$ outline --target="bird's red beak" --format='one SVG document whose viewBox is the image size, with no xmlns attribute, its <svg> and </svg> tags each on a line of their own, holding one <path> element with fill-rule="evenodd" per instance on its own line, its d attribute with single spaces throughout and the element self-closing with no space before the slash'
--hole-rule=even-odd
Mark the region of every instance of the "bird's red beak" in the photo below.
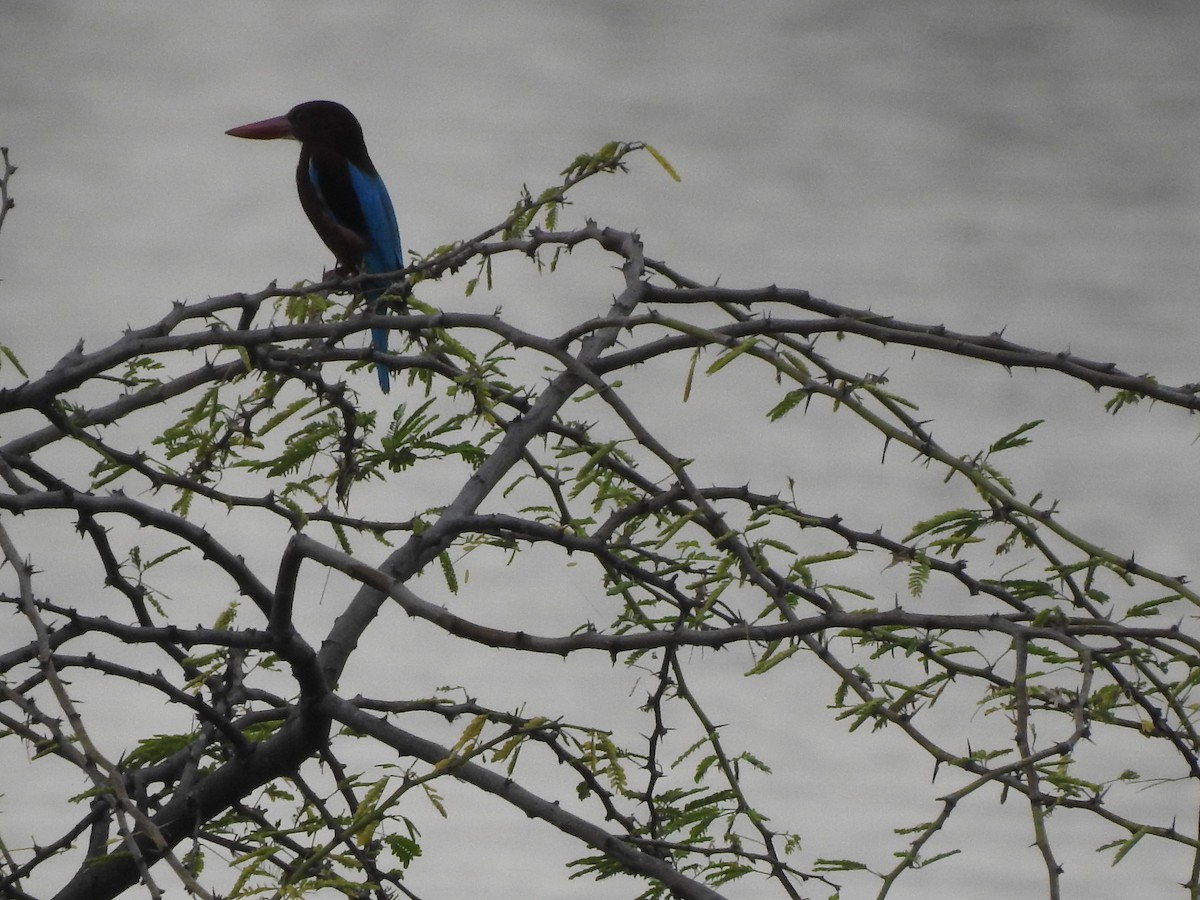
<svg viewBox="0 0 1200 900">
<path fill-rule="evenodd" d="M 224 133 L 228 135 L 247 139 L 266 140 L 284 138 L 296 138 L 291 123 L 285 115 L 276 117 L 231 128 Z"/>
</svg>

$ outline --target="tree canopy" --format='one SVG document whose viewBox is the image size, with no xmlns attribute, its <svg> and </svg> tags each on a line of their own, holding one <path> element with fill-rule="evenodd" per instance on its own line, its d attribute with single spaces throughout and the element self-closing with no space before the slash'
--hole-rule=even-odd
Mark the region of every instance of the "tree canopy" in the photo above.
<svg viewBox="0 0 1200 900">
<path fill-rule="evenodd" d="M 1200 647 L 1191 612 L 1200 600 L 1185 578 L 1109 550 L 1063 524 L 1053 500 L 1005 475 L 1005 460 L 1030 451 L 1037 419 L 962 447 L 942 443 L 902 384 L 862 366 L 862 348 L 886 346 L 1085 383 L 1113 413 L 1146 397 L 1168 415 L 1200 407 L 1196 385 L 1171 386 L 1099 362 L 830 302 L 799 288 L 707 285 L 646 254 L 639 234 L 593 222 L 562 226 L 571 190 L 648 155 L 674 175 L 664 157 L 644 143 L 614 143 L 575 159 L 552 189 L 526 193 L 498 226 L 415 258 L 376 309 L 356 299 L 361 277 L 182 302 L 99 350 L 80 345 L 36 378 L 6 351 L 0 393 L 0 599 L 9 612 L 0 652 L 0 748 L 37 788 L 40 811 L 0 815 L 0 896 L 26 898 L 111 898 L 139 883 L 204 896 L 416 896 L 430 819 L 469 817 L 463 796 L 484 795 L 519 812 L 530 841 L 556 831 L 577 850 L 563 878 L 629 879 L 642 897 L 887 895 L 937 861 L 985 843 L 956 812 L 966 800 L 1023 805 L 1031 856 L 1056 898 L 1064 877 L 1055 842 L 1083 821 L 1097 822 L 1114 863 L 1144 840 L 1177 849 L 1178 883 L 1200 896 L 1200 757 L 1194 706 Z M 717 683 L 785 734 L 901 734 L 910 747 L 894 779 L 929 785 L 926 818 L 885 823 L 892 844 L 815 850 L 819 819 L 779 793 L 755 726 L 718 718 L 710 699 Z M 955 504 L 898 518 L 874 485 L 919 473 L 955 487 Z M 571 302 L 541 317 L 504 292 L 503 266 L 532 265 Z M 813 471 L 804 441 L 829 424 L 821 439 L 846 442 L 844 468 Z M 737 462 L 772 440 L 796 448 L 767 473 Z M 418 643 L 438 648 L 447 665 L 426 675 L 405 666 Z M 812 508 L 807 485 L 833 481 L 845 507 Z M 1187 784 L 1158 810 L 1139 800 L 1147 785 Z M 373 364 L 389 366 L 398 385 L 386 402 L 374 393 Z M 527 659 L 559 660 L 549 687 L 528 678 Z M 720 408 L 744 403 L 757 425 L 730 427 Z M 363 339 L 372 327 L 391 330 L 393 352 L 378 353 Z M 903 457 L 906 467 L 868 475 L 862 449 L 875 461 Z M 781 690 L 797 703 L 754 707 L 760 690 Z M 716 407 L 695 395 L 723 380 L 731 384 Z M 575 702 L 567 712 L 544 702 L 550 686 Z M 2 223 L 14 171 L 4 156 Z M 713 481 L 715 452 L 737 476 Z"/>
</svg>

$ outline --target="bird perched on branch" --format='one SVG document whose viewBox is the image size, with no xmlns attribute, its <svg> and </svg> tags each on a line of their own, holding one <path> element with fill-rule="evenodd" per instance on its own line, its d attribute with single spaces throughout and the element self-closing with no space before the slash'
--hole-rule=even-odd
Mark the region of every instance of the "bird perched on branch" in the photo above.
<svg viewBox="0 0 1200 900">
<path fill-rule="evenodd" d="M 225 133 L 232 136 L 260 140 L 287 138 L 298 140 L 302 144 L 296 174 L 297 190 L 304 211 L 321 239 L 337 258 L 337 273 L 344 275 L 385 273 L 403 268 L 402 250 L 395 212 L 387 190 L 367 152 L 360 123 L 346 107 L 336 102 L 319 100 L 300 103 L 285 115 L 232 128 Z M 373 346 L 380 351 L 387 351 L 388 330 L 375 327 L 372 331 Z M 389 369 L 377 365 L 378 382 L 385 394 L 391 389 Z M 384 291 L 383 284 L 366 288 L 365 297 L 372 305 Z"/>
</svg>

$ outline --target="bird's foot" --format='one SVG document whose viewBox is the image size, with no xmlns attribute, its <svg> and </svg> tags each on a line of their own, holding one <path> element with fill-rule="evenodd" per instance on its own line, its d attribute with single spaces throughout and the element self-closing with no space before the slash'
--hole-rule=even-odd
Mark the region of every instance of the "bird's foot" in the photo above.
<svg viewBox="0 0 1200 900">
<path fill-rule="evenodd" d="M 357 273 L 354 267 L 342 264 L 340 264 L 331 269 L 328 269 L 323 272 L 323 280 L 328 280 L 331 278 L 346 278 L 354 276 Z"/>
</svg>

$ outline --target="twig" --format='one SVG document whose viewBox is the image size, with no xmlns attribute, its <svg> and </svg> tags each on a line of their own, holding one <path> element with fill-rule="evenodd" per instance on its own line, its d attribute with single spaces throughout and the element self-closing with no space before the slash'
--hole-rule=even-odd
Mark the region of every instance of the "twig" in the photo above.
<svg viewBox="0 0 1200 900">
<path fill-rule="evenodd" d="M 15 205 L 15 201 L 11 196 L 9 190 L 9 183 L 12 175 L 17 171 L 17 167 L 11 164 L 9 158 L 9 152 L 7 147 L 0 147 L 0 228 L 2 228 L 8 213 Z"/>
</svg>

